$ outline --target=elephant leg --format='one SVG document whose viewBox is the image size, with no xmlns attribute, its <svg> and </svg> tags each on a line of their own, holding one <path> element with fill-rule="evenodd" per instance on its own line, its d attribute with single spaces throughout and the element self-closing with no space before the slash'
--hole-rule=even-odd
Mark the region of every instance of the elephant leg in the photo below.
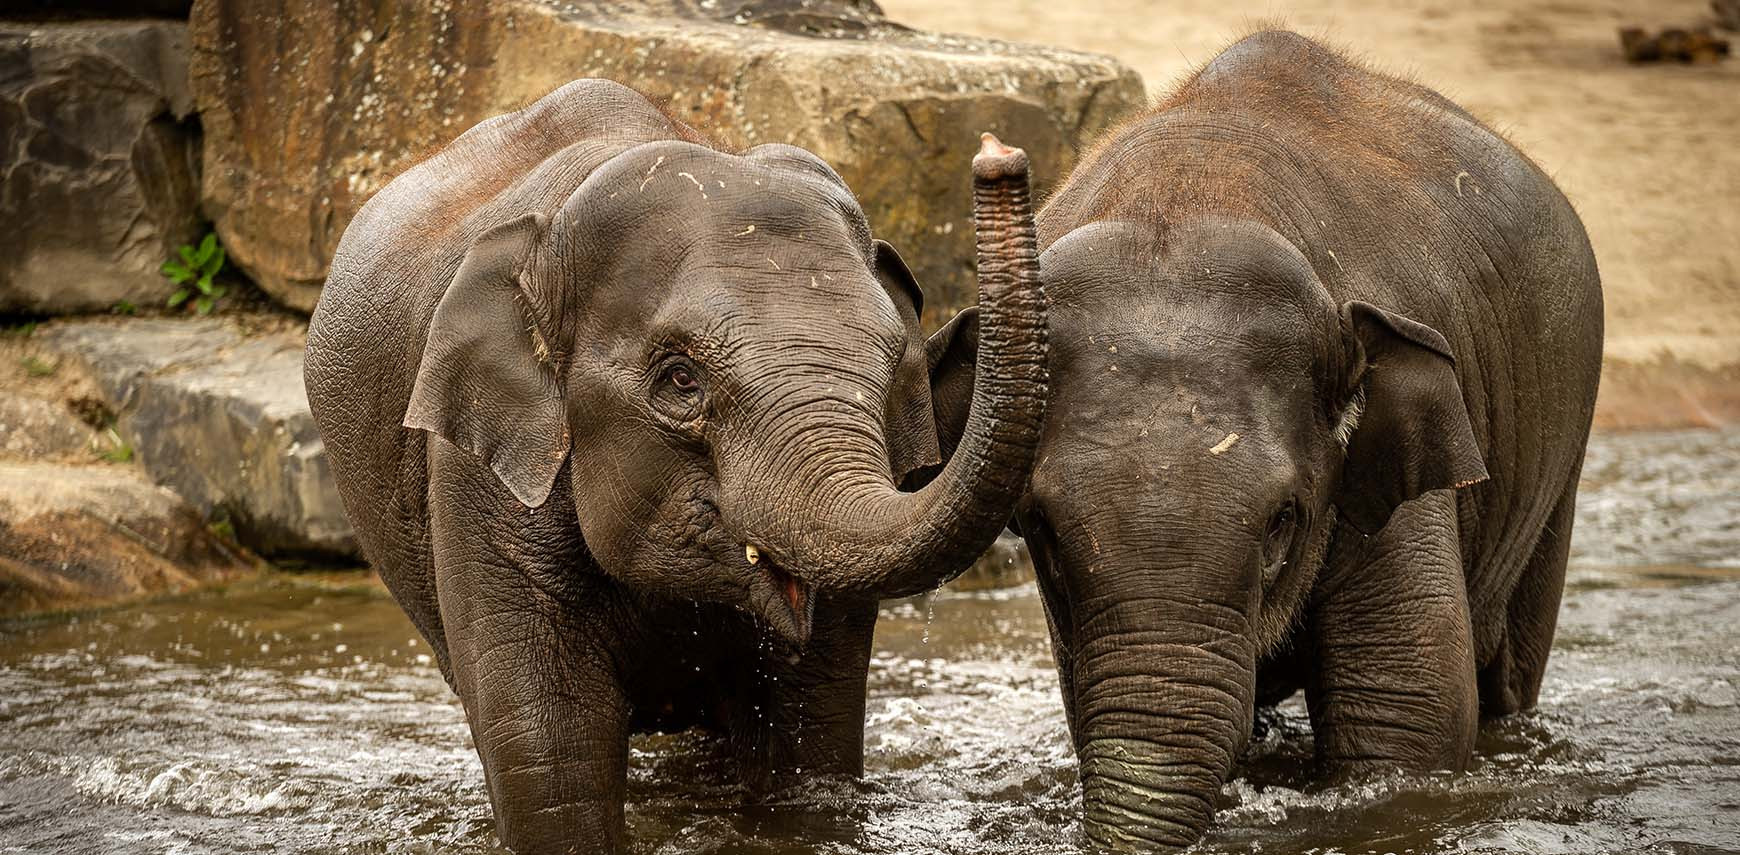
<svg viewBox="0 0 1740 855">
<path fill-rule="evenodd" d="M 478 478 L 461 473 L 444 480 L 437 466 L 431 499 L 431 530 L 437 594 L 451 659 L 453 687 L 463 703 L 488 785 L 499 838 L 518 853 L 613 852 L 623 849 L 629 710 L 605 613 L 616 597 L 599 577 L 573 566 L 581 544 L 571 522 L 560 521 L 570 503 L 564 493 L 533 513 L 517 505 L 486 471 Z M 458 461 L 459 469 L 478 468 L 469 461 Z"/>
<path fill-rule="evenodd" d="M 771 674 L 769 730 L 766 735 L 768 770 L 775 775 L 806 773 L 861 775 L 863 768 L 863 735 L 868 665 L 879 604 L 873 600 L 817 603 L 816 628 L 797 663 L 779 662 Z"/>
<path fill-rule="evenodd" d="M 1319 758 L 1333 771 L 1357 771 L 1365 768 L 1462 769 L 1471 753 L 1478 723 L 1473 643 L 1459 542 L 1455 494 L 1441 489 L 1400 505 L 1382 531 L 1365 539 L 1343 527 L 1313 597 L 1308 618 L 1314 666 L 1306 689 Z"/>
<path fill-rule="evenodd" d="M 1552 511 L 1506 609 L 1505 632 L 1494 657 L 1480 673 L 1480 699 L 1483 714 L 1493 716 L 1512 713 L 1535 706 L 1555 631 L 1574 519 L 1577 480 L 1574 476 Z"/>
</svg>

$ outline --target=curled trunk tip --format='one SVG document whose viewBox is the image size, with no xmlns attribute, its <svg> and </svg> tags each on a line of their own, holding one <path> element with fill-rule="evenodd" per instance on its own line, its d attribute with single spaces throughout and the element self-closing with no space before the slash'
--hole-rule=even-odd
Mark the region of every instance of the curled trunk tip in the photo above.
<svg viewBox="0 0 1740 855">
<path fill-rule="evenodd" d="M 981 150 L 973 159 L 974 178 L 992 181 L 1013 178 L 1025 178 L 1029 168 L 1028 158 L 1024 150 L 1003 144 L 993 133 L 986 132 L 981 135 Z"/>
</svg>

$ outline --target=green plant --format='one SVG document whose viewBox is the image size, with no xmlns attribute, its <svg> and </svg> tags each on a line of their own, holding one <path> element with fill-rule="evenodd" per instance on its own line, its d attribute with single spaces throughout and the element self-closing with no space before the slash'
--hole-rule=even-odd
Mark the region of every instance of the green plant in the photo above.
<svg viewBox="0 0 1740 855">
<path fill-rule="evenodd" d="M 0 335 L 11 336 L 21 338 L 29 338 L 34 332 L 37 327 L 37 321 L 29 321 L 9 326 L 0 330 Z"/>
<path fill-rule="evenodd" d="M 237 540 L 234 526 L 226 509 L 217 509 L 207 524 L 208 532 L 220 540 L 233 543 Z"/>
<path fill-rule="evenodd" d="M 134 453 L 133 447 L 119 436 L 115 428 L 111 427 L 104 431 L 112 446 L 101 454 L 102 459 L 111 463 L 123 464 L 131 461 Z"/>
<path fill-rule="evenodd" d="M 54 374 L 58 367 L 55 363 L 48 362 L 35 356 L 25 356 L 20 359 L 21 365 L 30 377 L 45 377 Z"/>
<path fill-rule="evenodd" d="M 180 286 L 167 300 L 167 307 L 175 308 L 192 298 L 195 309 L 201 315 L 209 314 L 218 299 L 223 297 L 227 289 L 214 283 L 213 278 L 222 268 L 225 260 L 225 250 L 218 245 L 216 233 L 208 233 L 198 246 L 184 245 L 178 248 L 179 259 L 166 262 L 161 269 L 164 274 Z"/>
<path fill-rule="evenodd" d="M 119 315 L 131 316 L 137 314 L 137 306 L 130 301 L 124 299 L 117 302 L 111 309 L 112 313 Z"/>
</svg>

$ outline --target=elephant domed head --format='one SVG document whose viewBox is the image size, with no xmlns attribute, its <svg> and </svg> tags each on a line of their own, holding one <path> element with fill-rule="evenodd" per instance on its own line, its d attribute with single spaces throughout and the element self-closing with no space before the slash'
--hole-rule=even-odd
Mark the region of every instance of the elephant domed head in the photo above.
<svg viewBox="0 0 1740 855">
<path fill-rule="evenodd" d="M 472 243 L 435 312 L 404 425 L 431 431 L 482 458 L 524 507 L 539 508 L 557 493 L 571 501 L 587 550 L 604 572 L 639 591 L 740 605 L 795 643 L 807 638 L 818 592 L 873 596 L 929 587 L 966 565 L 1001 529 L 1030 469 L 1044 402 L 1045 326 L 1023 153 L 989 142 L 975 163 L 981 299 L 987 311 L 984 396 L 975 402 L 960 453 L 924 489 L 906 494 L 897 487 L 907 473 L 939 462 L 926 359 L 918 321 L 924 298 L 894 248 L 872 237 L 864 215 L 839 176 L 801 148 L 766 144 L 735 155 L 683 140 L 636 144 L 602 160 L 556 208 L 501 217 Z"/>
<path fill-rule="evenodd" d="M 1377 531 L 1399 504 L 1431 489 L 1462 487 L 1486 477 L 1444 338 L 1422 324 L 1355 300 L 1337 305 L 1300 250 L 1266 225 L 1244 220 L 1206 218 L 1162 227 L 1123 221 L 1096 221 L 1060 235 L 1042 255 L 1052 346 L 1050 401 L 1037 465 L 1015 519 L 1031 548 L 1052 634 L 1065 706 L 1081 766 L 1086 833 L 1099 844 L 1115 849 L 1170 850 L 1193 845 L 1210 822 L 1219 794 L 1251 731 L 1259 663 L 1297 623 L 1338 521 L 1357 533 Z M 944 438 L 963 420 L 952 408 L 970 360 L 973 318 L 965 315 L 932 339 Z"/>
</svg>

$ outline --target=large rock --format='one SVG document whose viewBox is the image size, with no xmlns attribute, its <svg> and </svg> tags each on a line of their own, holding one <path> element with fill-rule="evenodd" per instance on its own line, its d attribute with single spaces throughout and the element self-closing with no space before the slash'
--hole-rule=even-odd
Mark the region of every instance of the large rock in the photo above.
<svg viewBox="0 0 1740 855">
<path fill-rule="evenodd" d="M 244 330 L 237 322 L 209 318 L 102 320 L 57 323 L 36 330 L 39 343 L 89 374 L 117 417 L 117 430 L 133 446 L 137 458 L 155 482 L 170 487 L 207 515 L 229 520 L 240 542 L 265 554 L 348 558 L 358 552 L 351 529 L 345 518 L 319 434 L 312 420 L 302 381 L 303 328 L 273 319 L 252 321 L 268 328 Z"/>
<path fill-rule="evenodd" d="M 64 403 L 46 399 L 12 394 L 8 391 L 0 391 L 0 459 L 37 460 L 56 458 L 90 460 L 102 448 L 96 431 L 78 418 Z"/>
<path fill-rule="evenodd" d="M 915 32 L 886 21 L 872 3 L 847 0 L 676 0 L 647 4 L 496 0 L 484 4 L 407 0 L 376 4 L 335 4 L 310 0 L 196 0 L 192 17 L 193 84 L 205 130 L 204 202 L 233 258 L 277 299 L 305 310 L 313 306 L 337 241 L 357 208 L 392 177 L 481 119 L 516 108 L 577 77 L 602 76 L 633 86 L 730 147 L 785 141 L 810 149 L 835 166 L 859 195 L 876 231 L 899 247 L 931 294 L 926 315 L 931 325 L 972 301 L 969 162 L 983 130 L 1029 150 L 1042 191 L 1071 167 L 1084 140 L 1145 99 L 1140 78 L 1109 58 L 1038 47 Z"/>
<path fill-rule="evenodd" d="M 88 21 L 0 25 L 0 224 L 0 313 L 57 313 L 107 309 L 123 299 L 140 305 L 166 297 L 170 289 L 158 269 L 178 246 L 198 236 L 197 132 L 188 120 L 193 104 L 187 81 L 187 35 L 185 23 L 165 21 Z"/>
<path fill-rule="evenodd" d="M 0 462 L 0 616 L 56 608 L 94 605 L 155 593 L 179 591 L 246 573 L 254 566 L 246 555 L 210 532 L 201 516 L 169 490 L 150 483 L 131 467 Z"/>
</svg>

